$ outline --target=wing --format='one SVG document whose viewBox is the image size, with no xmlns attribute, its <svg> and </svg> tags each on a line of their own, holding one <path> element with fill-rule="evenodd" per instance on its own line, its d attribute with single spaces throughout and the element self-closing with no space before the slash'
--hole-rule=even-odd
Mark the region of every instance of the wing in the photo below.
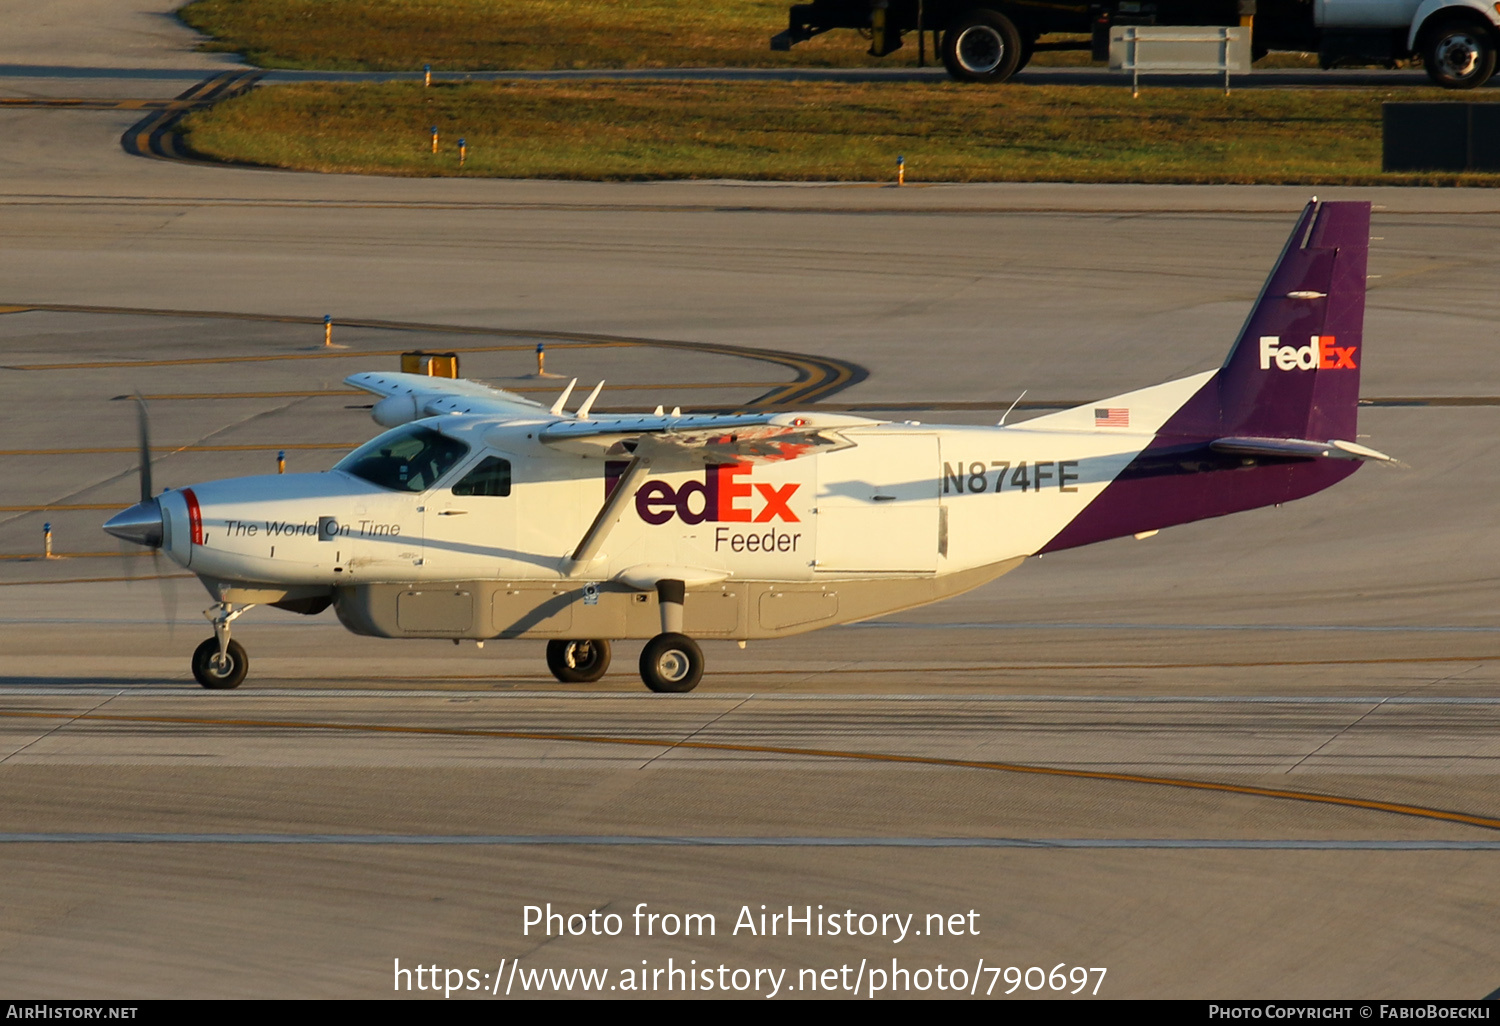
<svg viewBox="0 0 1500 1026">
<path fill-rule="evenodd" d="M 617 416 L 597 415 L 592 419 L 557 421 L 539 433 L 539 440 L 554 448 L 577 455 L 603 459 L 640 459 L 662 469 L 713 464 L 778 462 L 850 447 L 854 444 L 839 433 L 840 428 L 875 422 L 862 418 L 835 415 L 754 413 L 750 414 Z"/>
<path fill-rule="evenodd" d="M 345 378 L 344 383 L 384 398 L 376 404 L 372 414 L 377 422 L 388 428 L 424 417 L 447 413 L 466 413 L 532 417 L 546 413 L 547 408 L 536 402 L 519 395 L 471 381 L 405 373 L 361 372 Z"/>
<path fill-rule="evenodd" d="M 570 557 L 566 572 L 574 575 L 590 564 L 620 516 L 624 504 L 648 470 L 669 471 L 713 464 L 778 462 L 851 447 L 855 444 L 840 433 L 841 428 L 878 422 L 859 417 L 811 413 L 679 414 L 624 415 L 590 414 L 603 382 L 573 415 L 562 411 L 572 384 L 550 408 L 518 395 L 470 381 L 401 373 L 360 372 L 347 377 L 344 383 L 382 397 L 371 412 L 375 420 L 388 428 L 437 414 L 452 413 L 551 419 L 537 434 L 538 441 L 560 451 L 595 459 L 625 459 L 630 463 Z"/>
<path fill-rule="evenodd" d="M 617 415 L 589 413 L 593 395 L 575 415 L 560 411 L 571 389 L 551 408 L 516 394 L 468 380 L 403 373 L 363 372 L 348 376 L 344 383 L 382 397 L 371 412 L 376 422 L 389 427 L 444 413 L 555 418 L 538 434 L 541 442 L 564 452 L 599 459 L 639 459 L 660 469 L 740 462 L 758 463 L 775 462 L 849 447 L 854 444 L 836 433 L 838 428 L 874 422 L 865 418 L 822 414 L 779 414 Z"/>
</svg>

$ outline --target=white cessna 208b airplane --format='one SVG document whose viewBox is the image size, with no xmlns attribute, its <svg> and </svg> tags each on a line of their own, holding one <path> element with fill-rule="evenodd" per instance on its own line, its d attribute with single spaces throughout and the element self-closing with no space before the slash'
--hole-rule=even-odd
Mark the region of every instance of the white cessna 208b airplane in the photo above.
<svg viewBox="0 0 1500 1026">
<path fill-rule="evenodd" d="M 610 665 L 610 640 L 641 638 L 640 675 L 652 691 L 688 692 L 704 671 L 698 639 L 769 639 L 868 618 L 953 596 L 996 578 L 1034 555 L 1300 498 L 1339 482 L 1365 461 L 1391 458 L 1355 442 L 1370 204 L 1314 201 L 1306 207 L 1222 368 L 1004 427 L 929 426 L 815 412 L 630 416 L 592 413 L 599 387 L 571 414 L 565 393 L 550 408 L 478 383 L 408 374 L 358 373 L 346 382 L 380 396 L 373 417 L 389 430 L 348 455 L 329 472 L 228 479 L 153 494 L 143 458 L 142 501 L 104 524 L 115 536 L 160 549 L 199 577 L 216 601 L 206 613 L 215 631 L 193 654 L 194 677 L 206 688 L 235 688 L 249 664 L 229 625 L 256 603 L 312 615 L 331 606 L 349 631 L 386 638 L 547 639 L 548 667 L 561 682 L 595 682 Z"/>
</svg>

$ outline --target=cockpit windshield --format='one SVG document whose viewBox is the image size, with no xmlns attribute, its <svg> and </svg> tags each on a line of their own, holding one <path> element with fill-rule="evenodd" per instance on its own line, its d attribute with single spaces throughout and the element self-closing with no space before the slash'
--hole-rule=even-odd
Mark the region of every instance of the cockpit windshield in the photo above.
<svg viewBox="0 0 1500 1026">
<path fill-rule="evenodd" d="M 427 427 L 407 425 L 388 432 L 374 439 L 341 460 L 334 469 L 346 472 L 381 487 L 399 491 L 420 492 L 432 487 L 441 477 L 469 452 L 469 446 Z"/>
</svg>

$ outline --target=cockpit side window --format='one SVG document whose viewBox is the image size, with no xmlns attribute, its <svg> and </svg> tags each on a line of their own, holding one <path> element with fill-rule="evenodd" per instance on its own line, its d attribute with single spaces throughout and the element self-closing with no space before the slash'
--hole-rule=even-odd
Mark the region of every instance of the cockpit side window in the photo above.
<svg viewBox="0 0 1500 1026">
<path fill-rule="evenodd" d="M 495 455 L 484 459 L 453 486 L 452 493 L 456 496 L 482 496 L 501 497 L 511 495 L 511 462 Z"/>
<path fill-rule="evenodd" d="M 345 458 L 335 467 L 384 488 L 409 492 L 421 492 L 431 487 L 449 470 L 470 451 L 469 446 L 427 427 L 405 427 L 378 437 Z"/>
</svg>

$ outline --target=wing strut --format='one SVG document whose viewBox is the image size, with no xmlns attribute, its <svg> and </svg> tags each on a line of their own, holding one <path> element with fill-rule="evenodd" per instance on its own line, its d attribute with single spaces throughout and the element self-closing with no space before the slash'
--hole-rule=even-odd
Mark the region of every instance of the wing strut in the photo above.
<svg viewBox="0 0 1500 1026">
<path fill-rule="evenodd" d="M 640 456 L 632 459 L 571 556 L 571 563 L 567 571 L 570 576 L 580 571 L 597 556 L 606 538 L 619 519 L 624 505 L 634 494 L 636 487 L 649 469 L 649 461 Z"/>
</svg>

